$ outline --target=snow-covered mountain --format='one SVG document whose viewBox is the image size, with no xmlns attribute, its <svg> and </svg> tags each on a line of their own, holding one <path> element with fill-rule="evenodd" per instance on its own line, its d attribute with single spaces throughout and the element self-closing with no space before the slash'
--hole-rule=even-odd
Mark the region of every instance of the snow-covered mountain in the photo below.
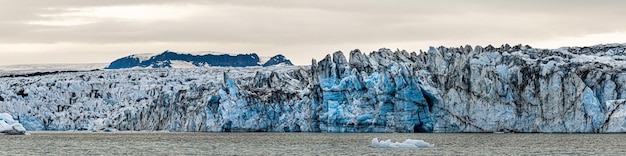
<svg viewBox="0 0 626 156">
<path fill-rule="evenodd" d="M 132 55 L 118 59 L 112 62 L 106 69 L 140 68 L 182 68 L 205 67 L 211 66 L 232 67 L 266 66 L 281 65 L 293 65 L 290 60 L 286 59 L 283 55 L 277 55 L 270 58 L 263 58 L 254 53 L 233 55 L 220 53 L 211 52 L 199 54 L 178 53 L 169 51 L 158 54 L 138 54 Z"/>
<path fill-rule="evenodd" d="M 323 132 L 492 132 L 503 131 L 526 132 L 626 132 L 626 62 L 626 44 L 614 44 L 588 47 L 572 47 L 549 50 L 520 45 L 495 47 L 440 47 L 417 53 L 384 49 L 365 54 L 356 49 L 349 53 L 349 60 L 339 51 L 319 61 L 313 61 L 311 66 L 259 67 L 219 67 L 172 69 L 145 69 L 111 70 L 52 74 L 27 77 L 10 77 L 0 78 L 0 112 L 8 112 L 28 130 L 97 130 L 110 129 L 129 130 L 210 131 L 271 131 L 275 132 L 292 131 Z"/>
</svg>

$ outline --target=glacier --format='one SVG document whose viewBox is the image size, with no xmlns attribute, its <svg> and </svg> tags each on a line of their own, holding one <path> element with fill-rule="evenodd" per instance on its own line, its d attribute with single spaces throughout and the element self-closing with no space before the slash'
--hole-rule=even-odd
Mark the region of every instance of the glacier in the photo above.
<svg viewBox="0 0 626 156">
<path fill-rule="evenodd" d="M 367 54 L 355 49 L 346 55 L 340 51 L 328 55 L 320 61 L 313 60 L 311 66 L 219 67 L 170 69 L 132 69 L 61 72 L 21 77 L 4 76 L 0 78 L 0 112 L 7 112 L 16 118 L 26 130 L 82 130 L 99 131 L 107 129 L 126 131 L 242 132 L 536 132 L 613 133 L 626 131 L 626 86 L 626 57 L 624 44 L 609 44 L 586 47 L 567 47 L 555 49 L 539 49 L 524 45 L 503 45 L 499 47 L 488 46 L 432 47 L 426 51 L 410 52 L 383 48 Z"/>
</svg>

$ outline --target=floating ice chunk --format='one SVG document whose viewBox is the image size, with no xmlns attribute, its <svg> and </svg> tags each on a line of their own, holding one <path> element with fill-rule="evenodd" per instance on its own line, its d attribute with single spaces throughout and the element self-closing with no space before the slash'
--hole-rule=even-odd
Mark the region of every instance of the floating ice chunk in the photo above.
<svg viewBox="0 0 626 156">
<path fill-rule="evenodd" d="M 6 113 L 0 113 L 0 133 L 4 134 L 15 135 L 24 135 L 26 134 L 26 130 L 23 126 L 23 125 L 13 119 L 13 118 L 10 114 Z"/>
<path fill-rule="evenodd" d="M 391 142 L 391 140 L 380 141 L 380 143 L 377 138 L 373 138 L 372 141 L 371 145 L 372 147 L 381 148 L 430 148 L 435 147 L 435 144 L 431 144 L 426 142 L 422 140 L 418 140 L 408 139 L 401 143 L 399 142 Z"/>
</svg>

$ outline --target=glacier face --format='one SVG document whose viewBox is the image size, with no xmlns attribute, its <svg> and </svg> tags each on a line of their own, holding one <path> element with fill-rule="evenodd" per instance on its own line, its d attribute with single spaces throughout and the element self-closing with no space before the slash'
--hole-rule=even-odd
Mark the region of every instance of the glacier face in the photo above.
<svg viewBox="0 0 626 156">
<path fill-rule="evenodd" d="M 313 61 L 311 66 L 263 67 L 220 67 L 177 69 L 139 69 L 111 70 L 55 74 L 26 77 L 0 77 L 0 112 L 11 112 L 27 130 L 100 130 L 104 129 L 166 131 L 209 131 L 213 132 L 232 131 L 309 132 L 494 132 L 499 131 L 534 132 L 625 132 L 626 107 L 622 107 L 626 94 L 625 51 L 626 45 L 615 44 L 589 47 L 575 47 L 550 50 L 532 48 L 528 46 L 474 47 L 467 46 L 455 48 L 433 47 L 419 54 L 381 49 L 367 55 L 357 50 L 351 51 L 348 60 L 342 52 L 336 52 L 319 61 Z"/>
<path fill-rule="evenodd" d="M 591 47 L 584 47 L 562 48 L 553 50 L 535 49 L 525 46 L 517 46 L 511 47 L 506 45 L 499 48 L 489 47 L 432 48 L 418 57 L 418 62 L 424 62 L 422 68 L 430 72 L 430 84 L 438 90 L 443 100 L 439 105 L 435 106 L 437 119 L 434 131 L 449 132 L 468 132 L 503 131 L 528 132 L 624 132 L 623 111 L 621 106 L 626 95 L 626 88 L 623 87 L 626 82 L 624 45 L 602 45 Z"/>
</svg>

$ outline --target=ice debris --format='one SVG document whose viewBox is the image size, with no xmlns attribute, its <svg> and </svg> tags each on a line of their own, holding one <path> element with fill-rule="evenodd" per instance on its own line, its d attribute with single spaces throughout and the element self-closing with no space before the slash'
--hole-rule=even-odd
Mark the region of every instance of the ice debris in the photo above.
<svg viewBox="0 0 626 156">
<path fill-rule="evenodd" d="M 407 139 L 403 142 L 402 143 L 398 142 L 393 142 L 390 140 L 381 141 L 379 142 L 377 138 L 373 138 L 372 141 L 371 145 L 372 147 L 381 148 L 431 148 L 435 147 L 435 144 L 431 144 L 422 140 L 419 140 Z"/>
<path fill-rule="evenodd" d="M 13 119 L 13 118 L 10 114 L 6 113 L 0 113 L 0 134 L 17 135 L 24 135 L 26 134 L 26 130 L 23 126 L 23 125 Z"/>
</svg>

